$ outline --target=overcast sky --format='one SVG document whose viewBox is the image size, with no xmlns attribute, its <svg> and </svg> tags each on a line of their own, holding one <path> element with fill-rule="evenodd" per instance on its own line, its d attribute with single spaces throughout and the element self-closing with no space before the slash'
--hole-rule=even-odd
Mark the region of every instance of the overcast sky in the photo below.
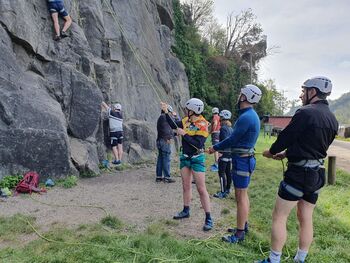
<svg viewBox="0 0 350 263">
<path fill-rule="evenodd" d="M 330 98 L 334 100 L 350 90 L 350 0 L 295 0 L 291 1 L 269 0 L 214 0 L 215 9 L 214 14 L 221 24 L 225 25 L 227 14 L 231 12 L 237 13 L 248 8 L 252 9 L 267 36 L 268 46 L 280 46 L 279 53 L 270 56 L 262 60 L 260 64 L 260 80 L 269 79 L 274 79 L 279 90 L 285 90 L 285 96 L 291 99 L 298 98 L 301 90 L 300 86 L 306 79 L 313 76 L 322 75 L 329 77 L 333 83 L 333 91 Z"/>
</svg>

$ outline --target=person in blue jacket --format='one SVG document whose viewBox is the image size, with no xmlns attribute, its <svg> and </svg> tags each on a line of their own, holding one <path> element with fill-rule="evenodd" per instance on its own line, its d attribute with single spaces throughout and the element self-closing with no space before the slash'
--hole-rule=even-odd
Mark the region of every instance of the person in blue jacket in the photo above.
<svg viewBox="0 0 350 263">
<path fill-rule="evenodd" d="M 227 197 L 230 192 L 232 182 L 231 175 L 231 156 L 230 149 L 225 149 L 221 154 L 218 160 L 218 173 L 220 181 L 220 191 L 215 194 L 214 193 L 214 197 L 222 199 Z M 219 134 L 219 142 L 220 142 L 231 136 L 233 130 L 231 126 L 232 126 L 230 120 L 232 116 L 231 112 L 227 110 L 222 110 L 219 114 L 221 127 Z"/>
<path fill-rule="evenodd" d="M 207 152 L 211 153 L 229 148 L 231 148 L 232 164 L 232 178 L 235 190 L 235 195 L 237 206 L 237 228 L 230 228 L 228 231 L 234 234 L 222 238 L 223 241 L 231 243 L 237 243 L 243 241 L 248 230 L 248 219 L 250 204 L 248 194 L 248 188 L 251 177 L 255 169 L 256 161 L 254 155 L 254 149 L 260 130 L 260 121 L 258 116 L 252 106 L 260 101 L 262 94 L 261 90 L 254 85 L 248 84 L 242 88 L 238 98 L 237 105 L 239 112 L 239 116 L 234 125 L 232 135 L 223 141 L 209 148 Z"/>
</svg>

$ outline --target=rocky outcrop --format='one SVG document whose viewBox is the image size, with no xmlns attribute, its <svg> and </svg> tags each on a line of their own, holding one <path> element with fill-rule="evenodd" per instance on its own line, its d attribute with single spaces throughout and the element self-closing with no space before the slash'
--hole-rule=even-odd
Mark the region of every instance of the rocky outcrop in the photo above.
<svg viewBox="0 0 350 263">
<path fill-rule="evenodd" d="M 155 126 L 159 113 L 159 101 L 164 100 L 179 108 L 189 96 L 187 79 L 183 66 L 170 50 L 173 42 L 172 0 L 65 0 L 65 5 L 74 20 L 69 32 L 70 36 L 58 42 L 53 41 L 53 25 L 47 10 L 46 0 L 0 0 L 0 92 L 0 178 L 5 175 L 32 170 L 38 171 L 43 178 L 51 176 L 60 177 L 86 170 L 99 174 L 98 162 L 106 157 L 105 139 L 108 128 L 104 123 L 100 105 L 103 100 L 109 103 L 118 102 L 122 103 L 125 120 L 125 157 L 131 162 L 138 162 L 154 158 L 156 131 Z"/>
</svg>

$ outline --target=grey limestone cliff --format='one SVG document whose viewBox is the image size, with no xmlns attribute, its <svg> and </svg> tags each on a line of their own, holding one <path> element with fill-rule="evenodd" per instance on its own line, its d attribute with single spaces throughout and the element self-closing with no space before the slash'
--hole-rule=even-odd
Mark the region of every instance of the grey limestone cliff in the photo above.
<svg viewBox="0 0 350 263">
<path fill-rule="evenodd" d="M 183 66 L 171 51 L 173 40 L 172 0 L 65 0 L 65 6 L 74 20 L 69 32 L 70 36 L 57 42 L 53 40 L 53 27 L 46 0 L 0 0 L 0 178 L 5 175 L 32 170 L 39 172 L 42 177 L 60 177 L 86 170 L 99 173 L 98 163 L 106 157 L 105 139 L 107 127 L 104 123 L 100 105 L 103 100 L 108 103 L 119 102 L 123 105 L 123 111 L 125 118 L 125 141 L 124 145 L 127 161 L 138 162 L 152 157 L 155 149 L 155 124 L 159 114 L 159 99 L 165 100 L 179 108 L 189 96 L 188 83 Z"/>
</svg>

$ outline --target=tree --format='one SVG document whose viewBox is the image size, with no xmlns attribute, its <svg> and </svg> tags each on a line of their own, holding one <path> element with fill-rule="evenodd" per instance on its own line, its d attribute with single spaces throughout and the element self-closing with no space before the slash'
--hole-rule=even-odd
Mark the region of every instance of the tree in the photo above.
<svg viewBox="0 0 350 263">
<path fill-rule="evenodd" d="M 202 37 L 207 40 L 209 45 L 212 49 L 213 51 L 213 55 L 223 55 L 225 50 L 226 42 L 226 30 L 220 25 L 216 19 L 212 19 L 211 21 L 206 24 L 202 33 Z"/>
<path fill-rule="evenodd" d="M 191 25 L 197 28 L 198 29 L 202 28 L 208 22 L 212 20 L 213 16 L 213 7 L 214 1 L 212 0 L 185 0 L 183 5 L 182 6 L 183 11 L 186 24 Z"/>
<path fill-rule="evenodd" d="M 225 51 L 225 56 L 228 57 L 232 56 L 235 53 L 242 53 L 242 49 L 247 49 L 246 47 L 252 46 L 255 43 L 259 42 L 262 38 L 262 33 L 263 31 L 260 24 L 255 21 L 256 17 L 253 13 L 251 9 L 243 10 L 240 14 L 236 15 L 232 13 L 228 15 L 227 19 L 226 32 L 227 39 Z"/>
</svg>

